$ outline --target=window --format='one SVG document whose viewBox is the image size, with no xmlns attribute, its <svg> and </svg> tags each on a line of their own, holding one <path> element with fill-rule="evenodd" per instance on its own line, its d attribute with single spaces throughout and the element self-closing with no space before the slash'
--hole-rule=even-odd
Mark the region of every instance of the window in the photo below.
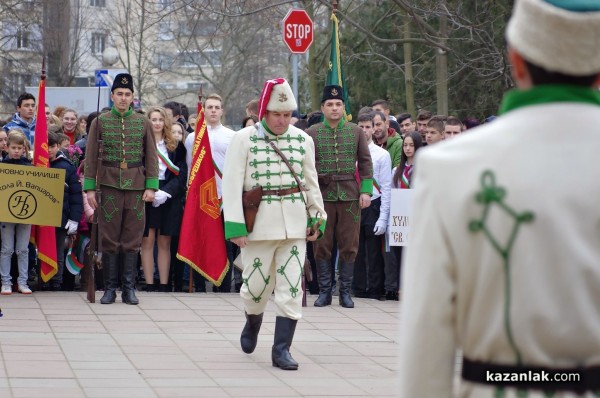
<svg viewBox="0 0 600 398">
<path fill-rule="evenodd" d="M 94 7 L 105 7 L 105 0 L 90 0 L 90 5 Z"/>
<path fill-rule="evenodd" d="M 29 32 L 23 28 L 19 28 L 16 33 L 16 46 L 18 49 L 23 48 L 29 48 L 30 46 Z"/>
<path fill-rule="evenodd" d="M 158 38 L 161 40 L 173 40 L 174 38 L 173 32 L 171 29 L 169 21 L 165 20 L 163 20 L 158 23 Z"/>
<path fill-rule="evenodd" d="M 97 54 L 102 54 L 105 48 L 106 44 L 106 38 L 107 38 L 106 34 L 102 33 L 92 33 L 91 42 L 91 49 L 92 53 Z"/>
<path fill-rule="evenodd" d="M 171 8 L 173 5 L 173 0 L 160 0 L 158 1 L 159 9 L 163 10 L 169 8 Z"/>
</svg>

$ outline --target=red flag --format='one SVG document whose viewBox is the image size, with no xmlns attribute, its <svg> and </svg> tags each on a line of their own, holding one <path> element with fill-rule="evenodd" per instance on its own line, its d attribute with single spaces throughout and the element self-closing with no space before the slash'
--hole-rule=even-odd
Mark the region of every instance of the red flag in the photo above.
<svg viewBox="0 0 600 398">
<path fill-rule="evenodd" d="M 188 187 L 187 198 L 181 228 L 177 258 L 186 263 L 214 284 L 220 286 L 229 266 L 225 245 L 223 225 L 221 219 L 220 203 L 217 193 L 215 173 L 203 108 L 200 100 L 198 104 L 197 120 Z"/>
<path fill-rule="evenodd" d="M 40 264 L 41 277 L 44 282 L 50 280 L 58 271 L 56 247 L 56 232 L 54 226 L 32 226 L 31 233 L 31 241 L 38 246 L 38 257 Z M 45 88 L 46 84 L 45 77 L 45 72 L 43 69 L 39 87 L 37 100 L 36 123 L 34 133 L 34 156 L 33 165 L 37 167 L 49 168 L 48 138 L 47 124 L 45 112 Z"/>
</svg>

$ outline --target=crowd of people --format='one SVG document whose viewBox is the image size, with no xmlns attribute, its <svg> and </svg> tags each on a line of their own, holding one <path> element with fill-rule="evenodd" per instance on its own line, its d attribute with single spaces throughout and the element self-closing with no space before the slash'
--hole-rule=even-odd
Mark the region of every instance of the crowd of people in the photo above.
<svg viewBox="0 0 600 398">
<path fill-rule="evenodd" d="M 343 298 L 356 297 L 399 300 L 400 248 L 386 246 L 385 237 L 389 214 L 390 188 L 411 188 L 414 155 L 419 148 L 453 137 L 466 129 L 466 124 L 454 117 L 436 116 L 423 109 L 414 118 L 408 113 L 392 116 L 386 100 L 378 100 L 360 110 L 356 125 L 351 124 L 355 138 L 341 137 L 340 143 L 360 138 L 363 161 L 372 159 L 373 191 L 363 193 L 370 203 L 346 212 L 354 220 L 361 220 L 356 229 L 346 227 L 356 223 L 341 222 L 340 229 L 326 233 L 326 244 L 309 245 L 308 252 L 313 278 L 309 278 L 307 289 L 314 294 L 321 293 L 316 306 L 331 302 L 331 296 L 336 290 L 335 273 L 340 273 L 340 293 Z M 158 162 L 159 180 L 154 199 L 144 203 L 145 223 L 136 267 L 132 271 L 139 286 L 148 291 L 166 292 L 187 290 L 191 271 L 175 256 L 180 238 L 179 230 L 185 202 L 188 171 L 191 161 L 196 115 L 190 115 L 187 105 L 171 101 L 138 113 L 146 118 L 155 143 Z M 89 142 L 90 130 L 98 120 L 98 112 L 80 116 L 75 110 L 60 106 L 53 108 L 44 103 L 49 140 L 50 166 L 67 170 L 61 227 L 56 228 L 58 273 L 47 283 L 39 284 L 42 290 L 72 290 L 77 287 L 77 279 L 71 272 L 65 272 L 65 253 L 68 248 L 89 242 L 89 225 L 95 209 L 88 202 L 84 181 L 84 168 L 86 152 L 90 146 L 97 152 L 96 142 Z M 14 286 L 21 293 L 32 293 L 28 283 L 36 276 L 36 248 L 28 242 L 28 225 L 2 223 L 2 294 L 11 294 Z M 0 132 L 0 144 L 3 162 L 30 165 L 35 133 L 36 99 L 31 93 L 23 93 L 16 101 L 16 112 Z M 205 118 L 217 175 L 221 176 L 228 147 L 236 132 L 222 124 L 225 101 L 217 94 L 211 94 L 204 101 Z M 319 175 L 334 174 L 326 183 L 351 186 L 355 180 L 352 161 L 348 160 L 342 169 L 331 169 L 332 163 L 321 162 L 317 153 Z M 295 110 L 289 123 L 309 132 L 312 126 L 327 118 L 328 110 L 301 115 Z M 241 272 L 231 267 L 221 286 L 212 286 L 214 292 L 239 292 L 242 286 Z M 259 102 L 256 98 L 247 104 L 246 115 L 240 118 L 242 129 L 259 123 Z M 192 271 L 195 291 L 203 293 L 207 289 L 206 279 Z M 227 238 L 226 242 L 228 257 L 232 264 L 240 249 Z M 78 261 L 86 263 L 85 250 L 79 250 Z M 339 197 L 342 206 L 347 203 L 347 191 Z M 222 197 L 221 179 L 217 178 L 218 196 Z M 115 107 L 101 109 L 100 114 L 110 114 Z M 99 287 L 104 288 L 105 277 L 97 278 Z M 11 264 L 14 277 L 18 273 L 17 284 L 12 283 Z M 107 158 L 117 158 L 116 154 L 106 153 Z M 85 289 L 85 280 L 82 276 L 80 286 Z M 365 163 L 363 173 L 370 174 Z M 323 154 L 329 153 L 326 148 L 321 148 Z M 110 264 L 110 255 L 103 259 Z M 311 136 L 319 142 L 314 131 Z M 353 306 L 346 299 L 346 306 Z"/>
</svg>

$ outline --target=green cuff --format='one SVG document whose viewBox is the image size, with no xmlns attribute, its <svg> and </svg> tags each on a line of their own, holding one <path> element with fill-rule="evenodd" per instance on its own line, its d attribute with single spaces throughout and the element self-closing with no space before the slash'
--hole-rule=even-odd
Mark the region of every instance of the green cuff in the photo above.
<svg viewBox="0 0 600 398">
<path fill-rule="evenodd" d="M 317 239 L 321 239 L 324 234 L 325 229 L 327 220 L 323 220 L 323 223 L 320 225 L 319 230 L 319 235 Z M 307 228 L 310 228 L 313 224 L 317 222 L 317 218 L 311 217 L 307 222 Z"/>
<path fill-rule="evenodd" d="M 152 189 L 158 191 L 159 189 L 159 182 L 158 178 L 146 178 L 145 187 L 147 189 Z"/>
<path fill-rule="evenodd" d="M 360 192 L 365 194 L 372 195 L 373 191 L 373 180 L 371 179 L 365 179 L 361 181 L 361 187 Z"/>
<path fill-rule="evenodd" d="M 96 186 L 96 180 L 93 178 L 86 177 L 84 178 L 83 191 L 93 191 L 97 189 Z"/>
<path fill-rule="evenodd" d="M 245 223 L 239 223 L 226 221 L 224 224 L 225 228 L 225 238 L 227 239 L 239 237 L 247 236 L 248 234 Z"/>
</svg>

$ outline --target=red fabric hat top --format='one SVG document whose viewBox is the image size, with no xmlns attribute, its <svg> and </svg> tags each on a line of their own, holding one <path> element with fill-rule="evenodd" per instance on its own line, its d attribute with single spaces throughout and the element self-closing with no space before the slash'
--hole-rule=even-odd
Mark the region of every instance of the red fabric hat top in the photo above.
<svg viewBox="0 0 600 398">
<path fill-rule="evenodd" d="M 264 83 L 259 102 L 258 113 L 259 121 L 262 119 L 267 109 L 266 109 L 270 99 L 272 90 L 275 85 L 279 84 L 283 84 L 286 80 L 283 78 L 276 78 L 268 80 Z"/>
</svg>

